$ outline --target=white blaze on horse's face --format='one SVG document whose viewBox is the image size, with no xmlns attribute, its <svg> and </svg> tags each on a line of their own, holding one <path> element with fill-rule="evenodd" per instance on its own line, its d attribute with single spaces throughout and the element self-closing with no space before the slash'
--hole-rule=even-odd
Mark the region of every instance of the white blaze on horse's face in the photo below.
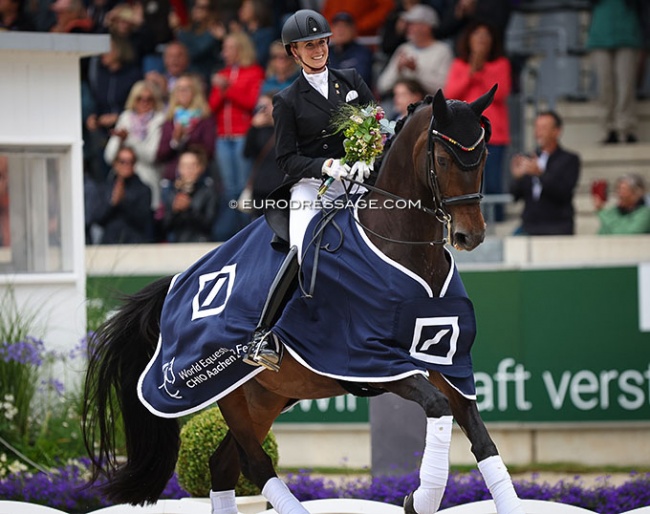
<svg viewBox="0 0 650 514">
<path fill-rule="evenodd" d="M 480 191 L 483 171 L 486 156 L 483 157 L 479 166 L 471 170 L 463 170 L 459 168 L 452 155 L 440 145 L 436 145 L 434 152 L 435 167 L 441 192 L 443 199 L 474 193 Z M 451 242 L 456 249 L 471 251 L 484 241 L 485 236 L 486 224 L 481 211 L 479 202 L 473 202 L 448 205 L 445 208 L 452 220 L 451 227 Z"/>
</svg>

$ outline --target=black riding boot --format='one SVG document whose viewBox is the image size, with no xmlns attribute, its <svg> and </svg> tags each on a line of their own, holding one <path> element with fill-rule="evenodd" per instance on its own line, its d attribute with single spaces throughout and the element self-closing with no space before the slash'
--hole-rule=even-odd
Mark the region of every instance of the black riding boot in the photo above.
<svg viewBox="0 0 650 514">
<path fill-rule="evenodd" d="M 271 333 L 270 328 L 278 319 L 287 298 L 287 293 L 292 289 L 299 269 L 297 254 L 297 247 L 293 246 L 289 251 L 274 279 L 265 303 L 258 325 L 248 346 L 247 354 L 243 358 L 244 362 L 257 366 L 261 365 L 272 371 L 279 371 L 282 357 L 282 347 L 277 337 Z"/>
</svg>

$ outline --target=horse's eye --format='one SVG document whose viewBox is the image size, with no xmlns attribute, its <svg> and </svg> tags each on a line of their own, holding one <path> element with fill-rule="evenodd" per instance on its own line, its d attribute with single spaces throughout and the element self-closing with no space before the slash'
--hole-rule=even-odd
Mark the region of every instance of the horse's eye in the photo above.
<svg viewBox="0 0 650 514">
<path fill-rule="evenodd" d="M 437 157 L 436 155 L 436 161 L 437 165 L 441 168 L 445 168 L 448 167 L 449 163 L 449 159 L 447 157 L 438 155 Z"/>
</svg>

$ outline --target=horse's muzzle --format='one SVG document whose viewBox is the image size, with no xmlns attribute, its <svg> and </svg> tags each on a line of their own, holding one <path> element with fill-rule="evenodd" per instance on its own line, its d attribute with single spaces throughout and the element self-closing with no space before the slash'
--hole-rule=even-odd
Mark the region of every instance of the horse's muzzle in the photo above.
<svg viewBox="0 0 650 514">
<path fill-rule="evenodd" d="M 461 250 L 471 251 L 483 242 L 485 237 L 485 232 L 479 233 L 469 234 L 459 231 L 454 231 L 453 234 L 453 245 L 456 249 Z"/>
</svg>

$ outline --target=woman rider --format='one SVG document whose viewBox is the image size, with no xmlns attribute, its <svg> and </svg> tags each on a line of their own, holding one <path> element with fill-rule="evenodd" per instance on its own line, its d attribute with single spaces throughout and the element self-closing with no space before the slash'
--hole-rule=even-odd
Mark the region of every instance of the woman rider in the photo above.
<svg viewBox="0 0 650 514">
<path fill-rule="evenodd" d="M 297 274 L 302 253 L 303 238 L 312 239 L 305 232 L 310 221 L 319 210 L 316 200 L 324 178 L 332 177 L 334 181 L 323 195 L 323 201 L 332 200 L 345 192 L 341 179 L 347 177 L 360 182 L 369 176 L 370 169 L 364 162 L 357 162 L 350 166 L 344 163 L 344 134 L 334 132 L 331 122 L 332 115 L 343 102 L 364 107 L 375 100 L 371 91 L 355 69 L 334 70 L 328 67 L 330 28 L 325 18 L 315 10 L 303 9 L 291 15 L 283 25 L 281 37 L 286 51 L 301 66 L 302 71 L 291 85 L 275 95 L 273 112 L 276 134 L 276 151 L 278 166 L 287 174 L 287 181 L 291 188 L 291 205 L 300 205 L 299 209 L 291 210 L 289 217 L 289 241 L 291 248 L 273 283 L 245 361 L 277 371 L 281 360 L 281 345 L 269 329 L 279 313 L 284 298 Z"/>
</svg>

